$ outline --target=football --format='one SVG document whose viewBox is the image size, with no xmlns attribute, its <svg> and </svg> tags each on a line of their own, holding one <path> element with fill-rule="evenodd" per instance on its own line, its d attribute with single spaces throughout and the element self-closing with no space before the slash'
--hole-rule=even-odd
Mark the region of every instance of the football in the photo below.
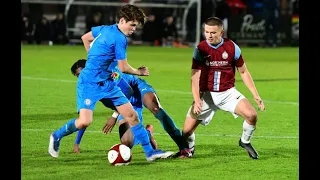
<svg viewBox="0 0 320 180">
<path fill-rule="evenodd" d="M 131 161 L 132 157 L 132 153 L 130 148 L 127 146 L 123 144 L 115 144 L 109 149 L 108 154 L 108 160 L 111 165 L 116 166 L 121 166 L 128 165 Z"/>
</svg>

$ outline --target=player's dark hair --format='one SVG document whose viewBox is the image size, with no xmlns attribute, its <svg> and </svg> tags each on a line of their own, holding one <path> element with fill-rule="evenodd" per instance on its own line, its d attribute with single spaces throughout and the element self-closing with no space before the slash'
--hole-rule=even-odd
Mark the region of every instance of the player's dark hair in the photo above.
<svg viewBox="0 0 320 180">
<path fill-rule="evenodd" d="M 204 23 L 209 26 L 218 26 L 223 27 L 223 22 L 220 18 L 216 17 L 211 17 L 207 19 L 206 19 Z"/>
<path fill-rule="evenodd" d="M 123 18 L 127 21 L 137 21 L 142 27 L 145 24 L 147 17 L 142 10 L 138 7 L 134 5 L 128 4 L 123 6 L 122 6 L 117 15 L 117 17 L 118 19 Z"/>
<path fill-rule="evenodd" d="M 79 67 L 84 68 L 86 63 L 86 59 L 80 59 L 74 63 L 71 68 L 71 72 L 75 77 L 76 71 Z"/>
</svg>

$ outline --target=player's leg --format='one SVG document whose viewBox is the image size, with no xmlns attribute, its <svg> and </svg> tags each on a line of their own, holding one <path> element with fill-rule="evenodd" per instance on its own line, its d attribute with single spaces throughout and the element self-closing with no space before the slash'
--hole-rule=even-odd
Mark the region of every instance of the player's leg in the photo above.
<svg viewBox="0 0 320 180">
<path fill-rule="evenodd" d="M 165 131 L 167 132 L 174 141 L 181 151 L 182 148 L 183 150 L 183 142 L 182 135 L 180 130 L 176 125 L 173 120 L 169 115 L 163 108 L 161 105 L 157 96 L 153 89 L 150 87 L 146 86 L 147 89 L 145 94 L 144 91 L 141 91 L 141 95 L 143 99 L 143 103 L 145 107 L 149 109 L 153 114 L 160 122 Z M 143 87 L 140 89 L 144 89 Z"/>
<path fill-rule="evenodd" d="M 87 128 L 84 128 L 79 130 L 76 137 L 74 146 L 73 151 L 75 153 L 80 153 L 80 144 L 84 133 L 86 129 Z M 115 110 L 115 108 L 112 101 L 110 99 L 102 98 L 104 99 L 100 99 L 100 103 L 101 101 L 104 105 L 104 106 L 113 110 Z M 129 92 L 128 90 L 127 92 Z"/>
<path fill-rule="evenodd" d="M 257 113 L 255 109 L 249 101 L 249 100 L 245 98 L 241 100 L 240 100 L 235 109 L 235 113 L 243 117 L 244 118 L 243 125 L 243 130 L 242 135 L 239 141 L 239 146 L 240 146 L 248 151 L 249 156 L 254 159 L 258 159 L 259 158 L 259 154 L 258 153 L 251 144 L 250 142 L 253 136 L 254 132 L 255 131 L 258 118 Z"/>
<path fill-rule="evenodd" d="M 190 112 L 188 112 L 185 121 L 182 132 L 182 135 L 186 143 L 186 147 L 182 149 L 180 149 L 180 152 L 175 156 L 178 156 L 182 158 L 185 158 L 192 157 L 194 153 L 195 147 L 195 133 L 194 133 L 196 129 L 201 122 L 195 118 L 190 116 Z M 189 110 L 191 110 L 192 107 L 191 106 Z"/>
<path fill-rule="evenodd" d="M 141 125 L 143 121 L 143 117 L 142 115 L 143 113 L 143 109 L 142 104 L 138 103 L 139 104 L 134 104 L 133 107 L 134 109 L 137 113 L 140 120 Z M 153 148 L 154 149 L 158 149 L 158 147 L 157 143 L 154 139 L 152 133 L 153 135 L 153 129 L 151 133 L 150 131 L 151 130 L 147 128 L 147 125 L 146 128 L 149 140 L 150 140 L 150 143 Z M 137 146 L 135 145 L 140 144 L 139 140 L 136 138 L 134 138 L 134 145 L 132 146 Z M 120 114 L 118 118 L 123 118 L 122 114 L 121 116 Z"/>
<path fill-rule="evenodd" d="M 134 110 L 131 104 L 128 99 L 124 96 L 119 87 L 115 87 L 110 94 L 113 94 L 112 100 L 117 110 L 128 122 L 130 126 L 135 138 L 137 138 L 140 142 L 145 153 L 148 161 L 153 161 L 159 158 L 166 158 L 171 155 L 174 153 L 172 152 L 166 152 L 159 150 L 154 150 L 151 145 L 149 140 L 147 131 L 146 130 L 140 122 L 137 112 Z"/>
<path fill-rule="evenodd" d="M 253 133 L 256 128 L 257 121 L 258 119 L 257 112 L 248 99 L 244 98 L 245 99 L 240 100 L 236 107 L 234 112 L 244 118 L 243 129 L 243 133 L 241 137 L 242 142 L 245 143 L 249 143 L 253 135 Z"/>
<path fill-rule="evenodd" d="M 121 78 L 118 83 L 118 85 L 126 97 L 129 98 L 132 96 L 133 92 L 133 91 L 130 85 L 122 78 Z M 80 143 L 83 135 L 86 129 L 87 128 L 83 128 L 78 131 L 75 142 L 73 152 L 76 153 L 80 153 Z M 104 98 L 104 99 L 99 100 L 104 104 L 104 106 L 112 109 L 115 110 L 115 108 L 112 101 L 109 99 Z M 127 121 L 126 123 L 122 125 L 122 122 L 119 127 L 119 131 L 121 130 L 125 130 L 126 124 L 128 124 Z M 126 138 L 126 139 L 124 141 L 128 139 Z M 129 144 L 131 143 L 129 142 L 128 142 Z M 122 136 L 121 133 L 120 135 Z M 125 141 L 124 144 L 126 143 Z M 126 137 L 128 136 L 124 136 Z"/>
<path fill-rule="evenodd" d="M 120 139 L 122 143 L 125 142 L 129 144 L 131 143 L 133 145 L 129 146 L 127 146 L 131 148 L 141 143 L 140 142 L 138 139 L 139 138 L 134 138 L 134 135 L 127 120 L 125 119 L 123 115 L 119 114 L 117 118 L 117 120 L 119 123 L 119 129 Z M 133 106 L 137 113 L 140 120 L 139 124 L 140 123 L 142 122 L 142 111 L 138 112 L 135 106 Z M 124 126 L 121 128 L 120 129 L 120 125 L 124 123 L 125 121 L 128 126 Z M 125 134 L 125 136 L 123 137 L 121 137 L 121 134 Z M 126 128 L 129 127 L 129 129 Z"/>
<path fill-rule="evenodd" d="M 139 103 L 139 105 L 133 105 L 134 110 L 136 111 L 140 120 L 140 124 L 141 123 L 143 122 L 143 118 L 142 114 L 143 110 L 142 104 Z M 157 149 L 157 147 L 158 147 L 156 142 L 152 137 L 151 133 L 147 130 L 147 128 L 146 128 L 151 145 L 152 145 L 153 149 Z M 140 142 L 137 138 L 131 137 L 127 136 L 129 137 L 125 137 L 126 140 L 129 139 L 131 143 L 131 139 L 129 138 L 133 138 L 133 142 L 132 147 L 137 145 L 141 143 Z M 130 127 L 128 123 L 120 113 L 117 117 L 117 121 L 120 123 L 121 122 L 127 122 L 128 126 Z M 129 131 L 132 133 L 131 129 L 127 130 Z M 121 141 L 122 143 L 122 138 Z M 126 130 L 128 129 L 124 129 Z M 119 130 L 120 132 L 120 129 Z M 133 137 L 133 134 L 132 135 Z"/>
<path fill-rule="evenodd" d="M 123 144 L 124 144 L 130 148 L 132 148 L 134 145 L 134 136 L 130 128 L 130 126 L 126 119 L 122 119 L 118 121 L 119 129 L 120 142 Z"/>
<path fill-rule="evenodd" d="M 87 128 L 83 128 L 79 130 L 77 134 L 73 150 L 74 153 L 80 153 L 80 143 L 82 139 L 84 133 L 86 129 Z"/>
<path fill-rule="evenodd" d="M 72 119 L 62 126 L 62 127 L 55 131 L 50 135 L 50 139 L 49 148 L 48 150 L 50 155 L 53 157 L 57 158 L 59 156 L 59 152 L 60 142 L 62 138 L 71 134 L 77 131 L 90 125 L 92 121 L 93 113 L 93 111 L 89 109 L 81 109 L 79 113 L 79 118 L 76 118 Z"/>
<path fill-rule="evenodd" d="M 81 129 L 85 128 L 91 124 L 93 117 L 93 111 L 97 102 L 99 97 L 102 96 L 100 93 L 98 85 L 92 86 L 94 85 L 89 85 L 78 83 L 77 90 L 77 104 L 78 108 L 79 116 L 78 118 L 74 118 L 69 121 L 60 128 L 52 133 L 51 132 L 48 151 L 51 156 L 56 158 L 59 156 L 59 152 L 60 142 L 62 138 L 71 134 Z"/>
<path fill-rule="evenodd" d="M 247 98 L 234 88 L 232 88 L 225 93 L 224 98 L 225 96 L 224 101 L 222 106 L 219 106 L 220 109 L 230 112 L 236 117 L 239 115 L 244 118 L 242 135 L 239 141 L 239 145 L 247 150 L 250 157 L 254 159 L 258 159 L 259 157 L 258 153 L 257 152 L 252 146 L 250 142 L 253 136 L 254 131 L 255 131 L 258 118 L 257 113 L 257 112 Z"/>
<path fill-rule="evenodd" d="M 201 98 L 202 100 L 202 111 L 198 114 L 193 113 L 194 103 L 192 104 L 187 113 L 184 125 L 182 132 L 182 136 L 183 136 L 187 145 L 184 149 L 177 153 L 176 154 L 175 156 L 180 156 L 178 157 L 185 158 L 192 157 L 194 153 L 195 149 L 195 133 L 194 133 L 199 124 L 205 125 L 205 126 L 209 124 L 213 117 L 215 113 L 218 109 L 214 104 L 209 92 L 204 92 L 206 93 L 203 93 Z"/>
<path fill-rule="evenodd" d="M 152 144 L 153 149 L 158 149 L 158 145 L 156 141 L 155 142 L 154 133 L 154 129 L 152 125 L 151 124 L 147 124 L 145 127 L 148 133 L 148 135 L 150 140 L 151 146 Z"/>
</svg>

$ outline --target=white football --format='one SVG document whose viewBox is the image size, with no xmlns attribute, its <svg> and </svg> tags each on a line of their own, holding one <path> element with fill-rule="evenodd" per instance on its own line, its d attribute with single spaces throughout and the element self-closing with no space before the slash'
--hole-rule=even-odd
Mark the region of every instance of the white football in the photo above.
<svg viewBox="0 0 320 180">
<path fill-rule="evenodd" d="M 108 160 L 111 165 L 116 166 L 121 166 L 128 165 L 131 161 L 132 157 L 132 153 L 130 148 L 127 146 L 123 144 L 115 144 L 109 149 L 108 154 Z"/>
</svg>

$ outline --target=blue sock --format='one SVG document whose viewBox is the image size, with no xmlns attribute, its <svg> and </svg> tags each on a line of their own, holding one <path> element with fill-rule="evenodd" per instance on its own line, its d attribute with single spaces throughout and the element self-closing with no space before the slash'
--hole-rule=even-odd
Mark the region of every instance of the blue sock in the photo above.
<svg viewBox="0 0 320 180">
<path fill-rule="evenodd" d="M 81 129 L 78 131 L 76 139 L 75 144 L 80 144 L 82 137 L 86 129 L 87 128 L 82 128 L 84 129 Z"/>
<path fill-rule="evenodd" d="M 139 141 L 138 138 L 134 137 L 134 142 L 133 147 L 141 143 Z"/>
<path fill-rule="evenodd" d="M 133 146 L 135 146 L 139 144 L 140 144 L 140 143 L 138 139 L 134 137 L 134 142 Z M 150 139 L 151 135 L 150 131 L 148 130 L 146 130 L 148 135 L 148 138 Z M 79 132 L 80 132 L 80 131 L 79 130 Z M 149 140 L 149 141 L 150 141 L 150 140 Z"/>
<path fill-rule="evenodd" d="M 141 123 L 140 123 L 136 125 L 131 127 L 131 129 L 134 135 L 134 139 L 138 139 L 134 141 L 138 141 L 141 144 L 144 151 L 147 156 L 153 151 L 153 149 L 150 143 L 150 142 L 147 131 Z"/>
<path fill-rule="evenodd" d="M 172 138 L 179 148 L 179 149 L 183 149 L 185 148 L 183 144 L 183 138 L 181 132 L 178 127 L 177 127 L 172 119 L 163 109 L 159 109 L 159 111 L 155 116 L 160 122 L 162 125 L 164 129 L 170 136 Z"/>
<path fill-rule="evenodd" d="M 75 123 L 76 118 L 73 119 L 69 121 L 59 129 L 54 132 L 54 136 L 57 138 L 61 139 L 62 138 L 65 136 L 72 134 L 72 133 L 77 131 L 80 130 L 76 128 Z"/>
</svg>

